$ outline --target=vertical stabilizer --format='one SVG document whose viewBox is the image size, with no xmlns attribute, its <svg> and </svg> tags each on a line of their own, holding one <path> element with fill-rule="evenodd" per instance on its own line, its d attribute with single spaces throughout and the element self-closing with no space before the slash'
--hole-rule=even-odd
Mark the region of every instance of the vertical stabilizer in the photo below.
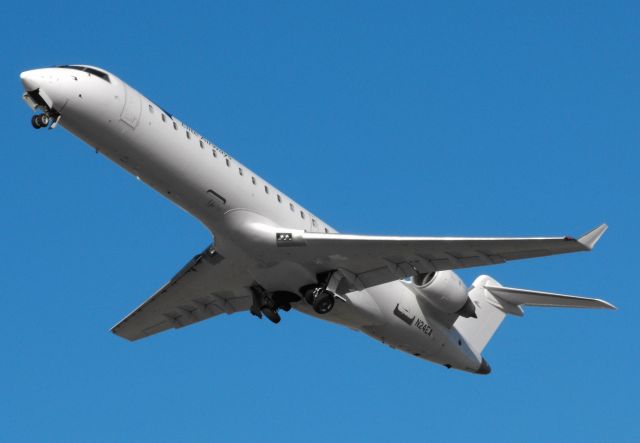
<svg viewBox="0 0 640 443">
<path fill-rule="evenodd" d="M 466 318 L 460 317 L 455 321 L 454 326 L 460 333 L 471 347 L 479 353 L 481 353 L 496 331 L 504 319 L 506 313 L 489 300 L 493 299 L 484 286 L 501 287 L 499 283 L 487 275 L 483 275 L 476 278 L 469 292 L 469 296 L 471 300 L 476 306 L 476 312 L 477 318 Z M 521 311 L 519 312 L 509 312 L 517 315 L 522 315 Z"/>
</svg>

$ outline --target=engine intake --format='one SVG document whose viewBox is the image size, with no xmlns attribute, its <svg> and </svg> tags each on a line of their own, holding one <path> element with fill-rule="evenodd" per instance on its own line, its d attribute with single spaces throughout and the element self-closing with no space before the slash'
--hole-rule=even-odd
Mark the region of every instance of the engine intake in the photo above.
<svg viewBox="0 0 640 443">
<path fill-rule="evenodd" d="M 476 318 L 475 310 L 475 306 L 468 296 L 468 292 L 466 287 L 460 278 L 452 271 L 447 270 L 420 274 L 412 278 L 412 282 L 419 295 L 434 307 L 443 312 L 452 314 L 456 314 L 463 317 L 472 317 Z"/>
</svg>

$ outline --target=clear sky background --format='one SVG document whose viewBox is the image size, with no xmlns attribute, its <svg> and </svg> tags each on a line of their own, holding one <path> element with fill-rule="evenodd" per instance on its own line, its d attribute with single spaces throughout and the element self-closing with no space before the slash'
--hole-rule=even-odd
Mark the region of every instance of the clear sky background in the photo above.
<svg viewBox="0 0 640 443">
<path fill-rule="evenodd" d="M 639 229 L 640 5 L 636 2 L 472 2 L 450 5 L 445 2 L 121 2 L 43 3 L 5 2 L 0 19 L 2 129 L 0 186 L 1 280 L 0 441 L 639 441 L 638 239 Z M 371 234 L 501 236 L 582 234 L 603 221 L 611 227 L 594 252 L 525 261 L 461 272 L 468 285 L 479 273 L 489 273 L 505 285 L 605 298 L 619 307 L 619 312 L 528 308 L 524 318 L 508 318 L 484 352 L 494 372 L 484 377 L 449 370 L 392 350 L 358 333 L 290 311 L 277 326 L 245 314 L 225 316 L 132 344 L 109 333 L 110 327 L 167 281 L 184 263 L 208 244 L 210 235 L 198 222 L 64 130 L 34 131 L 18 77 L 22 70 L 66 63 L 90 63 L 112 71 L 341 231 Z"/>
</svg>

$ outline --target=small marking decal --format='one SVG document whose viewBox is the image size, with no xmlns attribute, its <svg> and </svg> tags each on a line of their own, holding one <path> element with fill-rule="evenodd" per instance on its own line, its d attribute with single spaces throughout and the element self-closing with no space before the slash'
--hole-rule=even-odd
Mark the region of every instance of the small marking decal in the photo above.
<svg viewBox="0 0 640 443">
<path fill-rule="evenodd" d="M 299 237 L 295 237 L 293 233 L 289 232 L 281 232 L 276 234 L 276 243 L 278 247 L 288 247 L 305 246 L 304 240 Z"/>
<path fill-rule="evenodd" d="M 292 241 L 293 239 L 293 237 L 291 233 L 277 233 L 276 236 L 277 241 Z"/>
<path fill-rule="evenodd" d="M 422 331 L 428 336 L 432 335 L 433 330 L 429 324 L 426 321 L 419 319 L 416 322 L 416 327 Z"/>
<path fill-rule="evenodd" d="M 400 309 L 399 304 L 397 304 L 393 312 L 396 316 L 406 323 L 411 326 L 413 323 L 415 319 L 415 314 L 413 317 L 409 317 L 409 316 L 406 312 L 402 312 Z"/>
</svg>

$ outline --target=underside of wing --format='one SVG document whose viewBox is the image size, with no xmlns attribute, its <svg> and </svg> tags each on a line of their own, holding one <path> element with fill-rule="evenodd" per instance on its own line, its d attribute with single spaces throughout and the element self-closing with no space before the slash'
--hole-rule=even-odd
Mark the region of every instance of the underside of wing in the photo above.
<svg viewBox="0 0 640 443">
<path fill-rule="evenodd" d="M 185 266 L 163 287 L 111 329 L 113 333 L 129 340 L 137 340 L 171 328 L 179 328 L 224 313 L 229 314 L 250 309 L 251 303 L 251 295 L 250 288 L 252 280 L 249 274 L 230 260 L 223 257 L 208 247 L 204 252 L 196 256 Z"/>
<path fill-rule="evenodd" d="M 343 278 L 338 291 L 343 293 L 352 290 L 359 290 L 391 281 L 430 272 L 480 266 L 499 264 L 507 261 L 591 250 L 608 226 L 602 225 L 577 239 L 570 237 L 490 238 L 430 237 L 399 237 L 303 233 L 301 242 L 289 249 L 290 256 L 319 272 L 334 270 L 338 270 Z"/>
</svg>

